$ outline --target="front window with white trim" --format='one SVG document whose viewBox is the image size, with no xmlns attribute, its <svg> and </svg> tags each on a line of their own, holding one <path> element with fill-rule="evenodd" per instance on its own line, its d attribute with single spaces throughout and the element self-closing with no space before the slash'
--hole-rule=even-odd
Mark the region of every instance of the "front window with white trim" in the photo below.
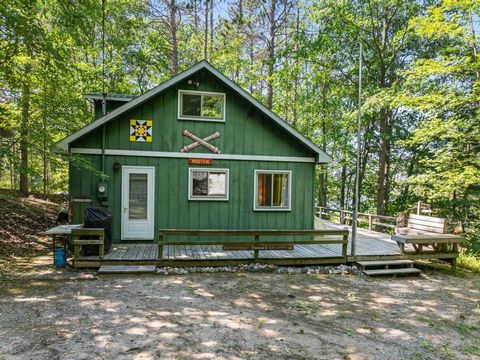
<svg viewBox="0 0 480 360">
<path fill-rule="evenodd" d="M 228 192 L 228 181 L 229 169 L 217 169 L 195 168 L 189 168 L 189 200 L 228 200 L 229 193 Z"/>
<path fill-rule="evenodd" d="M 291 171 L 255 170 L 255 191 L 254 210 L 282 210 L 287 211 L 291 209 Z"/>
<path fill-rule="evenodd" d="M 179 101 L 178 112 L 178 118 L 184 120 L 193 120 L 216 121 L 222 122 L 225 121 L 225 94 L 221 93 L 197 91 L 179 90 L 178 97 Z"/>
</svg>

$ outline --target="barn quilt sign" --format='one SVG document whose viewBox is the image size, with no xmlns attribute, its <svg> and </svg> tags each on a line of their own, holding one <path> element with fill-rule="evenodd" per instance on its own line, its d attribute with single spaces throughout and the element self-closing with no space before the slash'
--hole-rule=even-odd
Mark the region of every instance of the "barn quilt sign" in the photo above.
<svg viewBox="0 0 480 360">
<path fill-rule="evenodd" d="M 130 142 L 152 142 L 152 120 L 141 120 L 131 119 L 130 122 Z"/>
</svg>

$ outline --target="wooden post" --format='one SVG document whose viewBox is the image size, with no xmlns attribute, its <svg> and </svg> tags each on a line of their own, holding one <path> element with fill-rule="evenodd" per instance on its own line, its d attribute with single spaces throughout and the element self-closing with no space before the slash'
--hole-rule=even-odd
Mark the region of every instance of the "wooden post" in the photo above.
<svg viewBox="0 0 480 360">
<path fill-rule="evenodd" d="M 422 202 L 420 201 L 418 201 L 417 206 L 417 215 L 421 215 L 422 211 L 421 210 L 422 206 Z"/>
<path fill-rule="evenodd" d="M 257 261 L 259 257 L 258 242 L 259 244 L 259 235 L 257 234 L 255 234 L 254 257 L 255 261 Z"/>
<path fill-rule="evenodd" d="M 158 250 L 157 259 L 161 260 L 163 256 L 163 246 L 164 236 L 161 232 L 159 235 L 159 245 Z"/>
<path fill-rule="evenodd" d="M 105 248 L 104 237 L 104 233 L 99 237 L 102 241 L 101 244 L 99 246 L 99 256 L 101 260 L 103 260 L 105 253 Z"/>
<path fill-rule="evenodd" d="M 368 226 L 369 230 L 372 230 L 373 221 L 372 220 L 372 214 L 368 214 Z"/>
<path fill-rule="evenodd" d="M 340 210 L 340 224 L 343 224 L 344 226 L 345 222 L 345 216 L 343 210 Z"/>
<path fill-rule="evenodd" d="M 345 233 L 343 236 L 342 251 L 342 256 L 344 257 L 345 261 L 346 264 L 347 262 L 347 257 L 348 239 L 348 231 L 346 235 Z"/>
</svg>

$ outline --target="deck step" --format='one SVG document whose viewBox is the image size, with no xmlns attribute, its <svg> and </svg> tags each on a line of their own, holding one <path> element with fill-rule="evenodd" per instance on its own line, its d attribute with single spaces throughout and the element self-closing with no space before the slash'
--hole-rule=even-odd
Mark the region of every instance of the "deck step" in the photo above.
<svg viewBox="0 0 480 360">
<path fill-rule="evenodd" d="M 107 274 L 126 274 L 135 273 L 137 274 L 142 273 L 155 273 L 156 267 L 155 265 L 103 265 L 99 268 L 98 273 Z"/>
<path fill-rule="evenodd" d="M 386 269 L 362 270 L 364 271 L 362 272 L 369 276 L 390 275 L 417 275 L 421 273 L 421 270 L 414 268 L 410 267 L 408 268 Z"/>
<path fill-rule="evenodd" d="M 414 262 L 415 261 L 409 260 L 378 260 L 374 261 L 357 261 L 357 265 L 358 264 L 363 267 L 378 266 L 386 266 L 395 265 L 393 266 L 406 265 L 413 266 Z"/>
</svg>

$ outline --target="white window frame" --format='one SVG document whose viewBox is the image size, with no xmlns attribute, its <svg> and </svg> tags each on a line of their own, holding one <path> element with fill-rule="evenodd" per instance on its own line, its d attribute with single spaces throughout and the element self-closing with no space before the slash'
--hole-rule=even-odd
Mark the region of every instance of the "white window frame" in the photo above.
<svg viewBox="0 0 480 360">
<path fill-rule="evenodd" d="M 189 90 L 178 90 L 178 120 L 193 120 L 197 121 L 218 122 L 225 122 L 226 106 L 226 93 L 216 92 L 212 92 Z M 223 96 L 223 101 L 222 118 L 217 119 L 208 117 L 187 115 L 182 115 L 183 95 L 184 94 L 200 95 Z M 201 109 L 203 104 L 203 96 L 201 98 Z"/>
<path fill-rule="evenodd" d="M 254 172 L 254 188 L 253 211 L 291 211 L 292 187 L 292 171 L 288 170 L 263 170 L 255 169 Z M 258 174 L 288 174 L 288 207 L 274 206 L 257 206 L 258 192 Z M 272 197 L 273 195 L 273 187 L 272 189 Z M 273 186 L 273 180 L 272 182 L 272 188 Z"/>
<path fill-rule="evenodd" d="M 198 167 L 194 168 L 190 167 L 188 174 L 188 200 L 197 201 L 195 200 L 204 201 L 229 201 L 229 169 L 223 168 L 207 168 L 203 167 L 199 168 Z M 193 171 L 212 172 L 222 172 L 226 174 L 226 183 L 225 196 L 208 196 L 210 195 L 202 196 L 193 196 L 193 179 L 192 177 Z"/>
</svg>

